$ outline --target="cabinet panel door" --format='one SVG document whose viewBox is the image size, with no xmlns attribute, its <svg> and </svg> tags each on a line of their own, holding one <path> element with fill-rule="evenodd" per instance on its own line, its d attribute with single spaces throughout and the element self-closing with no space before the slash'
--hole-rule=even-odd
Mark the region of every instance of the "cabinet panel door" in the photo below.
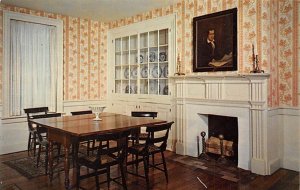
<svg viewBox="0 0 300 190">
<path fill-rule="evenodd" d="M 170 106 L 168 105 L 164 106 L 157 106 L 155 110 L 156 111 L 158 112 L 158 119 L 160 119 L 168 121 L 172 120 L 171 119 L 171 117 Z"/>
<path fill-rule="evenodd" d="M 120 114 L 126 114 L 125 104 L 120 102 L 113 102 L 112 104 L 111 102 L 111 106 L 107 109 L 108 112 Z"/>
<path fill-rule="evenodd" d="M 123 106 L 126 107 L 126 115 L 131 116 L 131 112 L 134 111 L 138 111 L 138 102 L 127 102 L 126 105 Z"/>
<path fill-rule="evenodd" d="M 150 103 L 140 103 L 139 106 L 139 111 L 154 111 L 154 105 Z"/>
<path fill-rule="evenodd" d="M 167 105 L 163 106 L 157 106 L 156 110 L 158 113 L 158 119 L 160 119 L 165 120 L 169 122 L 173 120 L 172 119 L 171 106 L 170 105 Z M 175 124 L 173 124 L 170 132 L 169 133 L 167 148 L 167 149 L 171 150 L 175 150 L 175 140 L 176 136 L 175 129 Z"/>
</svg>

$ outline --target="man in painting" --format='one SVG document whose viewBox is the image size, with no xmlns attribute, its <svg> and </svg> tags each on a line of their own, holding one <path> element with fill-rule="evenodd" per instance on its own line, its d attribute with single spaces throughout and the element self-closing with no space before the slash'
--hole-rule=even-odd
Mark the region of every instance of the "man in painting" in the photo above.
<svg viewBox="0 0 300 190">
<path fill-rule="evenodd" d="M 200 48 L 201 54 L 201 62 L 204 64 L 201 66 L 208 66 L 209 62 L 210 62 L 214 59 L 219 59 L 218 50 L 217 43 L 216 45 L 215 38 L 215 33 L 214 29 L 210 29 L 207 31 L 207 35 L 202 44 Z"/>
<path fill-rule="evenodd" d="M 231 61 L 232 55 L 232 53 L 231 53 L 227 55 L 226 54 L 222 56 L 218 48 L 218 46 L 215 40 L 215 30 L 213 29 L 208 29 L 206 38 L 202 44 L 201 47 L 200 52 L 201 50 L 201 61 L 204 67 L 209 66 L 211 66 L 216 67 L 221 66 Z"/>
</svg>

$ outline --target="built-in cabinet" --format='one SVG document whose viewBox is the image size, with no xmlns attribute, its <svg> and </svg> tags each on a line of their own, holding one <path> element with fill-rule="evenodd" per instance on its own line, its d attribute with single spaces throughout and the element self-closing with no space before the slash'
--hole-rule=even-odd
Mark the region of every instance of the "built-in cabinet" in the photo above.
<svg viewBox="0 0 300 190">
<path fill-rule="evenodd" d="M 154 111 L 158 112 L 158 119 L 169 121 L 173 121 L 172 114 L 171 98 L 172 90 L 170 86 L 169 76 L 174 74 L 175 68 L 175 19 L 175 15 L 170 15 L 153 19 L 109 30 L 108 33 L 108 96 L 107 111 L 128 115 L 133 111 Z M 168 148 L 173 149 L 173 143 L 170 143 Z M 172 142 L 172 131 L 170 137 L 170 142 Z"/>
<path fill-rule="evenodd" d="M 114 39 L 115 57 L 113 70 L 115 74 L 114 81 L 114 88 L 113 92 L 121 94 L 141 94 L 164 95 L 168 95 L 168 76 L 169 70 L 168 66 L 169 64 L 168 60 L 169 50 L 168 40 L 169 28 L 162 28 L 164 29 L 159 29 L 131 35 L 127 36 L 118 37 Z"/>
</svg>

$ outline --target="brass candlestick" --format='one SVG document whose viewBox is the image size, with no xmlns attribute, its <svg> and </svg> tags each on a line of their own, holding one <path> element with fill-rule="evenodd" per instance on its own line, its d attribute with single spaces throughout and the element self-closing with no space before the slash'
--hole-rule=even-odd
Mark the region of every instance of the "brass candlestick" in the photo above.
<svg viewBox="0 0 300 190">
<path fill-rule="evenodd" d="M 254 50 L 254 46 L 252 43 L 252 56 L 253 66 L 253 70 L 249 72 L 252 73 L 264 73 L 264 70 L 261 70 L 259 66 L 259 64 L 258 55 L 255 55 Z"/>
<path fill-rule="evenodd" d="M 175 75 L 185 75 L 185 73 L 181 72 L 181 66 L 180 55 L 178 54 L 177 58 L 177 62 L 176 71 Z"/>
</svg>

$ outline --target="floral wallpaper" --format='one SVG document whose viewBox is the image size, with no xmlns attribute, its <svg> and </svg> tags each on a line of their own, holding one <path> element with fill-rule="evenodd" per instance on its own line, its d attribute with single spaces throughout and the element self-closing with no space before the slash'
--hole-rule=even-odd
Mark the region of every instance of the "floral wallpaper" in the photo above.
<svg viewBox="0 0 300 190">
<path fill-rule="evenodd" d="M 104 99 L 106 96 L 106 72 L 106 56 L 107 52 L 106 48 L 107 33 L 108 25 L 104 23 L 87 19 L 78 18 L 35 10 L 30 10 L 30 9 L 4 5 L 0 3 L 0 41 L 3 42 L 3 10 L 8 10 L 33 15 L 63 20 L 63 30 L 64 34 L 63 41 L 64 87 L 64 100 L 93 100 Z M 0 100 L 0 105 L 2 101 L 2 71 L 3 49 L 3 43 L 0 43 Z"/>
<path fill-rule="evenodd" d="M 104 99 L 106 96 L 107 64 L 106 60 L 107 52 L 107 33 L 108 29 L 114 28 L 170 14 L 176 14 L 176 48 L 181 57 L 182 63 L 184 63 L 183 69 L 187 75 L 198 75 L 192 72 L 192 18 L 198 16 L 238 7 L 238 73 L 248 73 L 252 68 L 252 44 L 255 44 L 255 53 L 259 55 L 259 59 L 261 67 L 265 72 L 270 73 L 268 103 L 270 107 L 285 106 L 299 106 L 299 69 L 298 52 L 299 46 L 298 41 L 299 19 L 298 21 L 299 1 L 293 0 L 199 0 L 182 0 L 175 4 L 167 7 L 155 9 L 130 17 L 107 23 L 85 19 L 78 18 L 15 7 L 7 6 L 0 4 L 0 40 L 2 41 L 3 28 L 2 20 L 3 10 L 8 10 L 58 19 L 64 20 L 64 100 L 75 100 Z M 2 43 L 0 43 L 0 72 L 2 72 L 2 64 L 3 50 Z M 0 95 L 2 95 L 2 77 L 0 77 Z M 222 74 L 225 72 L 218 72 L 217 74 Z"/>
<path fill-rule="evenodd" d="M 149 19 L 175 13 L 177 18 L 176 25 L 176 35 L 177 51 L 181 56 L 184 69 L 186 74 L 191 75 L 198 75 L 192 72 L 192 21 L 193 17 L 199 16 L 237 7 L 238 9 L 238 73 L 249 73 L 252 68 L 252 43 L 255 47 L 255 54 L 259 54 L 259 60 L 261 69 L 270 74 L 268 103 L 270 107 L 285 106 L 299 106 L 298 97 L 298 86 L 299 82 L 298 77 L 299 73 L 298 68 L 298 28 L 298 5 L 297 1 L 289 0 L 280 0 L 276 1 L 272 0 L 183 0 L 174 5 L 159 9 L 155 9 L 151 11 L 115 21 L 109 23 L 109 28 L 114 28 Z M 222 75 L 223 72 L 213 73 Z"/>
</svg>

